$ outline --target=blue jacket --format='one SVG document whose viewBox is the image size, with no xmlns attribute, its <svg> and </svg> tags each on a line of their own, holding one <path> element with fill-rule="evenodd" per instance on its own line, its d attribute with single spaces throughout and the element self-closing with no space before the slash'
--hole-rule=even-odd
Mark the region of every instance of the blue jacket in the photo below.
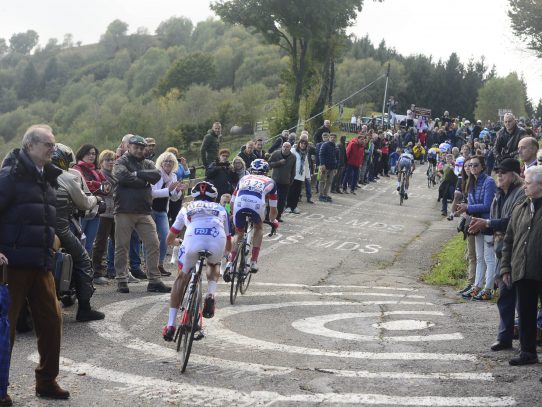
<svg viewBox="0 0 542 407">
<path fill-rule="evenodd" d="M 54 241 L 56 218 L 56 198 L 57 178 L 63 171 L 48 163 L 44 168 L 42 177 L 39 173 L 34 163 L 26 153 L 19 149 L 15 149 L 4 159 L 0 173 L 0 250 L 8 259 L 10 268 L 35 268 L 45 270 L 53 270 L 53 253 L 52 249 Z"/>
<path fill-rule="evenodd" d="M 338 168 L 338 155 L 337 148 L 334 142 L 329 141 L 323 143 L 320 149 L 319 154 L 319 165 L 325 165 L 327 170 L 333 170 Z"/>
<path fill-rule="evenodd" d="M 488 219 L 490 215 L 490 210 L 496 191 L 496 184 L 494 180 L 485 173 L 481 173 L 477 180 L 475 185 L 468 194 L 468 206 L 467 210 L 468 214 L 481 218 Z"/>
</svg>

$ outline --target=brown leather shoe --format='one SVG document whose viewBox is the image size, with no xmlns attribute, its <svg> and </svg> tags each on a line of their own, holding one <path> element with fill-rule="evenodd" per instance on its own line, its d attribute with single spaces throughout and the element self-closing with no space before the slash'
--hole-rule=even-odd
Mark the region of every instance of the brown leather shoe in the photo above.
<svg viewBox="0 0 542 407">
<path fill-rule="evenodd" d="M 167 271 L 163 266 L 164 265 L 158 265 L 158 270 L 159 268 L 160 274 L 161 276 L 166 277 L 171 276 L 172 273 Z"/>
<path fill-rule="evenodd" d="M 0 398 L 0 406 L 4 407 L 4 406 L 8 407 L 13 405 L 13 404 L 12 400 L 8 394 L 7 394 L 2 398 Z"/>
<path fill-rule="evenodd" d="M 63 389 L 55 382 L 48 385 L 44 385 L 36 386 L 36 395 L 41 398 L 60 399 L 68 399 L 70 396 L 70 392 Z"/>
</svg>

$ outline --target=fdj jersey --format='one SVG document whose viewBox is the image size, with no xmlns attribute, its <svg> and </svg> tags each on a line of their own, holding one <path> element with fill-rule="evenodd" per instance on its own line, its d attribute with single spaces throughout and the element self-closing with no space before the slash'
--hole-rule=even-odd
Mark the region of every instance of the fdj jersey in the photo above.
<svg viewBox="0 0 542 407">
<path fill-rule="evenodd" d="M 213 254 L 207 260 L 209 264 L 215 264 L 219 263 L 225 249 L 226 240 L 229 235 L 229 217 L 224 207 L 217 203 L 204 201 L 192 201 L 178 213 L 177 217 L 171 228 L 171 232 L 179 234 L 182 229 L 186 227 L 185 237 L 179 251 L 178 262 L 179 268 L 187 272 L 195 266 L 198 256 L 198 251 L 203 250 L 207 250 Z"/>
<path fill-rule="evenodd" d="M 268 176 L 251 174 L 245 176 L 240 180 L 236 189 L 233 194 L 234 208 L 234 212 L 233 217 L 235 226 L 239 228 L 243 228 L 246 214 L 250 215 L 253 223 L 257 224 L 261 223 L 265 216 L 266 200 L 268 200 L 270 207 L 277 207 L 277 190 L 275 182 Z"/>
</svg>

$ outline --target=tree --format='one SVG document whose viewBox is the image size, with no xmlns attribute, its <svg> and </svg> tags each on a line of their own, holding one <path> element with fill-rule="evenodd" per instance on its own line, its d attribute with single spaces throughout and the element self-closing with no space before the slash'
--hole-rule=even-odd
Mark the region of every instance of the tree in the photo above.
<svg viewBox="0 0 542 407">
<path fill-rule="evenodd" d="M 522 40 L 527 41 L 527 47 L 535 52 L 538 57 L 542 57 L 542 0 L 510 0 L 510 8 L 508 12 L 511 21 L 514 34 Z"/>
<path fill-rule="evenodd" d="M 30 101 L 37 96 L 40 88 L 40 81 L 36 70 L 34 65 L 32 61 L 30 61 L 23 70 L 22 75 L 18 83 L 17 88 L 17 94 L 18 98 L 26 101 Z"/>
<path fill-rule="evenodd" d="M 101 36 L 100 43 L 104 48 L 108 57 L 111 57 L 115 55 L 117 51 L 121 48 L 125 41 L 128 28 L 128 24 L 118 19 L 116 19 L 108 25 L 106 32 Z"/>
<path fill-rule="evenodd" d="M 17 33 L 12 35 L 10 39 L 10 49 L 15 52 L 25 55 L 29 54 L 32 49 L 38 44 L 39 36 L 35 30 L 29 30 L 24 33 Z"/>
<path fill-rule="evenodd" d="M 521 81 L 518 77 L 516 73 L 512 73 L 504 78 L 495 78 L 487 81 L 480 90 L 477 101 L 476 110 L 476 117 L 482 121 L 489 120 L 497 121 L 499 119 L 498 114 L 498 110 L 503 108 L 510 109 L 516 117 L 525 116 L 525 101 L 526 97 L 525 93 L 525 89 Z"/>
<path fill-rule="evenodd" d="M 239 24 L 253 29 L 263 35 L 264 39 L 270 43 L 279 45 L 287 52 L 290 58 L 290 67 L 293 78 L 293 88 L 289 110 L 293 116 L 289 118 L 292 125 L 296 123 L 301 99 L 309 66 L 308 58 L 314 42 L 322 41 L 331 33 L 341 34 L 356 19 L 356 13 L 361 11 L 364 0 L 298 0 L 294 2 L 286 2 L 282 0 L 219 0 L 211 4 L 211 9 L 225 21 L 234 24 Z"/>
<path fill-rule="evenodd" d="M 189 56 L 177 60 L 160 80 L 157 87 L 157 94 L 164 95 L 172 89 L 176 88 L 182 91 L 194 84 L 207 84 L 215 77 L 216 69 L 213 57 L 209 54 L 198 52 L 187 55 Z"/>
<path fill-rule="evenodd" d="M 9 48 L 5 39 L 4 38 L 0 38 L 0 56 L 4 55 L 9 49 Z"/>
<path fill-rule="evenodd" d="M 165 48 L 180 45 L 188 45 L 189 43 L 193 28 L 193 24 L 190 19 L 183 17 L 172 17 L 167 20 L 162 22 L 155 31 Z"/>
<path fill-rule="evenodd" d="M 61 46 L 65 49 L 74 47 L 73 35 L 70 33 L 66 33 L 64 36 L 63 41 Z"/>
</svg>

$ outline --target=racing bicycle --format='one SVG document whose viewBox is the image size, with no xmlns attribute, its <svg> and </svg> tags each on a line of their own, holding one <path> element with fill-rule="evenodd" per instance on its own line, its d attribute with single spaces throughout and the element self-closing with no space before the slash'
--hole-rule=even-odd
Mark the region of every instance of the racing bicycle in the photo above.
<svg viewBox="0 0 542 407">
<path fill-rule="evenodd" d="M 435 166 L 431 163 L 429 163 L 429 166 L 427 172 L 427 178 L 428 188 L 434 187 L 436 185 L 436 181 Z"/>
<path fill-rule="evenodd" d="M 402 206 L 404 200 L 405 194 L 407 177 L 410 177 L 411 173 L 412 172 L 408 171 L 404 168 L 400 170 L 402 174 L 401 179 L 400 189 L 399 191 L 400 205 Z"/>
<path fill-rule="evenodd" d="M 205 262 L 205 260 L 213 254 L 206 250 L 202 250 L 198 252 L 198 261 L 196 267 L 192 268 L 191 279 L 185 292 L 183 298 L 180 311 L 180 322 L 174 340 L 177 344 L 177 352 L 181 351 L 181 372 L 184 373 L 186 369 L 194 340 L 202 339 L 204 335 L 200 332 L 202 325 L 202 279 L 201 275 Z"/>
<path fill-rule="evenodd" d="M 254 227 L 250 215 L 245 215 L 245 225 L 242 239 L 239 240 L 237 244 L 237 252 L 236 256 L 232 261 L 230 272 L 231 273 L 230 294 L 230 304 L 234 305 L 238 292 L 245 294 L 250 284 L 252 276 L 249 259 L 250 251 L 252 244 L 252 239 L 254 231 Z M 274 225 L 268 221 L 263 222 L 271 226 L 271 231 L 268 235 L 269 237 L 275 234 L 276 232 Z"/>
</svg>

